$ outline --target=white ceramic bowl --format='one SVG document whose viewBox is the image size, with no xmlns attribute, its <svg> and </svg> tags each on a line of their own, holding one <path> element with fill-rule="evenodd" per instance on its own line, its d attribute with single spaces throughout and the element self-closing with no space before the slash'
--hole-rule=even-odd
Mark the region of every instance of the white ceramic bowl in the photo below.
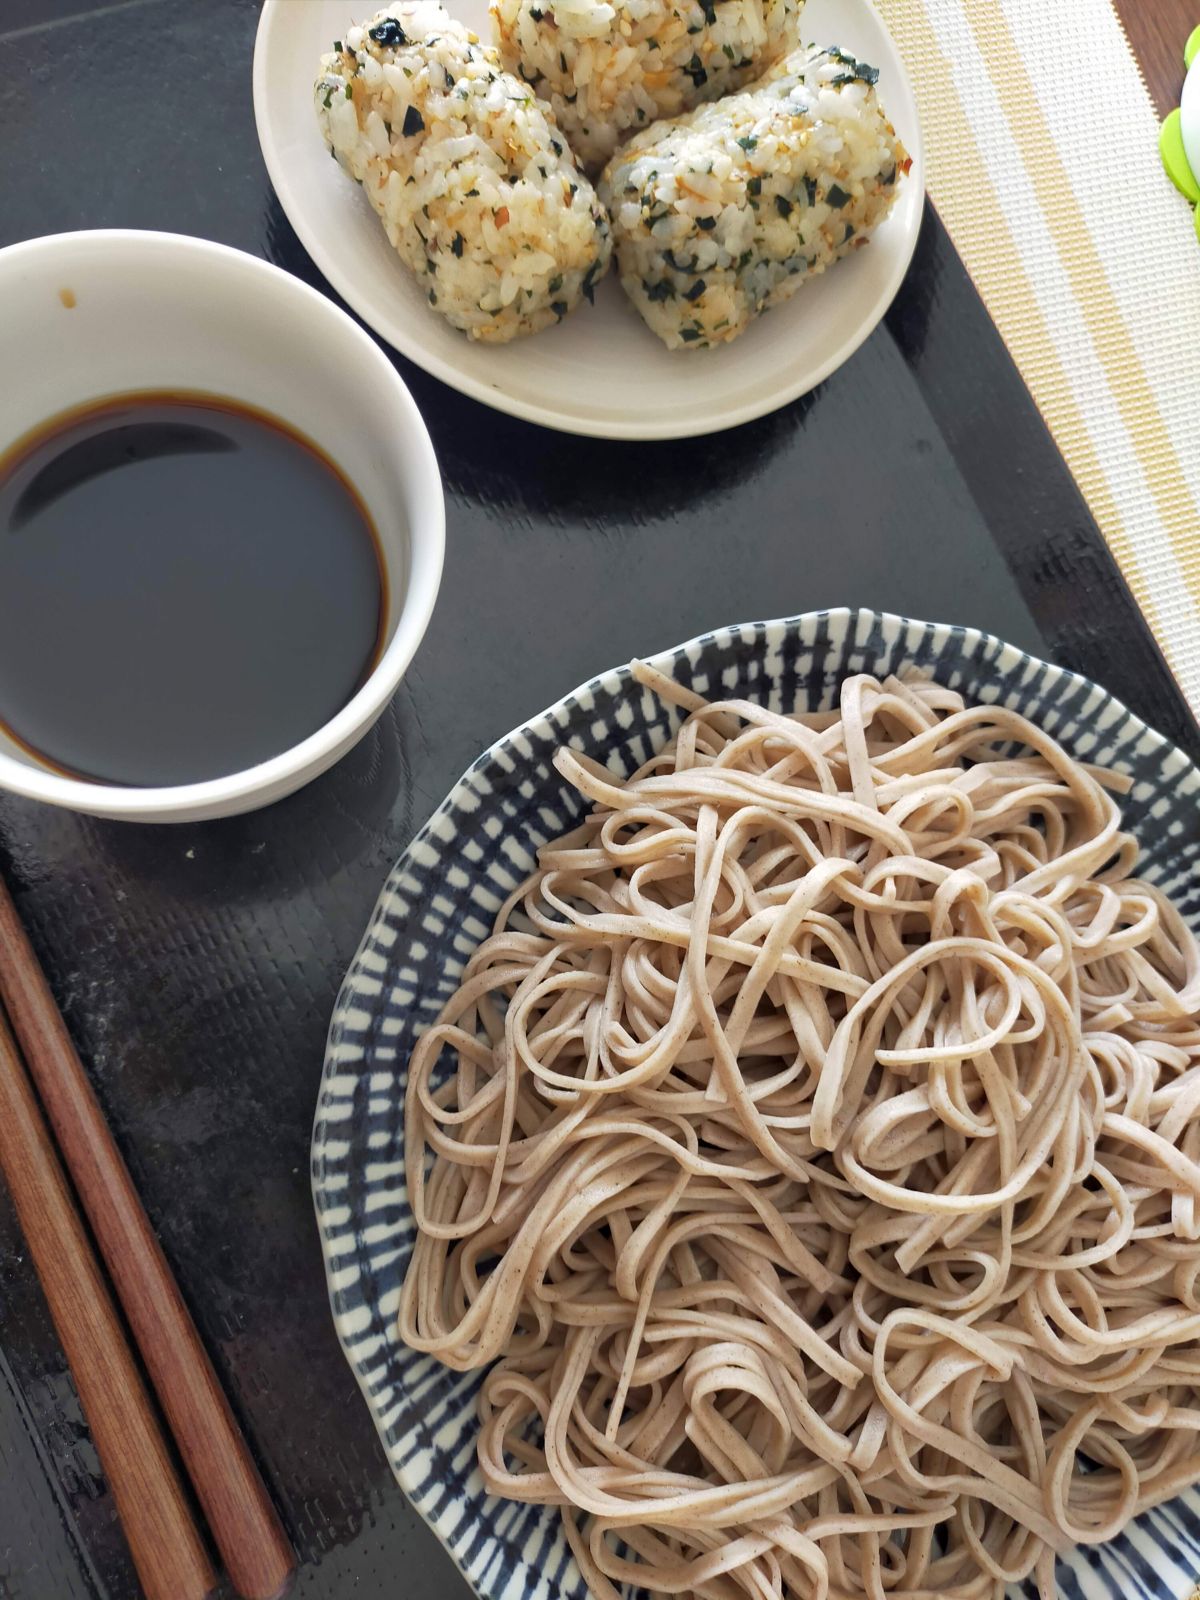
<svg viewBox="0 0 1200 1600">
<path fill-rule="evenodd" d="M 444 500 L 433 446 L 415 404 L 389 359 L 345 313 L 296 278 L 254 257 L 199 239 L 154 232 L 106 230 L 49 236 L 0 250 L 0 304 L 5 309 L 0 368 L 14 379 L 0 386 L 0 455 L 32 428 L 81 403 L 130 390 L 165 389 L 201 391 L 258 406 L 319 443 L 358 488 L 378 531 L 388 571 L 389 608 L 383 653 L 368 679 L 341 711 L 306 740 L 252 768 L 214 780 L 163 788 L 120 787 L 76 780 L 45 768 L 0 731 L 0 788 L 97 816 L 146 821 L 189 821 L 254 809 L 290 793 L 330 766 L 374 723 L 392 696 L 424 633 L 438 592 L 444 549 Z"/>
</svg>

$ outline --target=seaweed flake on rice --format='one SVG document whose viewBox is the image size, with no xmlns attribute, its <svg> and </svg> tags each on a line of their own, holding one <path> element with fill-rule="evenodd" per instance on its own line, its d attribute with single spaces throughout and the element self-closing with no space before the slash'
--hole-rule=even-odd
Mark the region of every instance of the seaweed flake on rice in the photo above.
<svg viewBox="0 0 1200 1600">
<path fill-rule="evenodd" d="M 583 0 L 491 0 L 493 29 L 503 64 L 526 80 L 551 106 L 578 160 L 589 171 L 597 171 L 626 136 L 656 121 L 733 92 L 754 80 L 797 45 L 800 0 Z"/>
<path fill-rule="evenodd" d="M 798 49 L 750 90 L 655 126 L 636 136 L 609 162 L 597 186 L 611 213 L 621 286 L 649 327 L 672 349 L 701 349 L 736 338 L 764 310 L 789 298 L 800 285 L 864 243 L 890 210 L 910 160 L 882 108 L 875 88 L 878 72 L 835 47 Z"/>
<path fill-rule="evenodd" d="M 315 88 L 315 106 L 325 141 L 343 169 L 361 184 L 398 254 L 420 279 L 430 306 L 473 339 L 498 343 L 554 325 L 590 296 L 610 263 L 611 239 L 608 217 L 546 108 L 525 84 L 504 70 L 494 53 L 433 0 L 400 0 L 348 32 L 321 61 Z"/>
</svg>

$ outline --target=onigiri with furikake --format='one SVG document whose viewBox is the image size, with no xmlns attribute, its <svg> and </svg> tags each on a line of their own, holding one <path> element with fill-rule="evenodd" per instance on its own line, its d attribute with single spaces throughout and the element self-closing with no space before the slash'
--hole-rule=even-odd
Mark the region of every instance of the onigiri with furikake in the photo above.
<svg viewBox="0 0 1200 1600">
<path fill-rule="evenodd" d="M 361 26 L 352 27 L 321 60 L 314 96 L 321 132 L 341 167 L 362 186 L 399 255 L 419 277 L 429 305 L 472 339 L 501 343 L 555 324 L 588 298 L 610 264 L 611 238 L 608 216 L 547 110 L 526 84 L 504 70 L 495 53 L 433 0 L 399 0 Z"/>
<path fill-rule="evenodd" d="M 883 110 L 875 87 L 879 72 L 834 46 L 798 49 L 751 89 L 657 125 L 636 136 L 613 157 L 599 180 L 599 194 L 611 213 L 621 286 L 650 328 L 672 349 L 701 349 L 736 338 L 764 310 L 790 297 L 802 284 L 863 244 L 887 215 L 911 162 Z"/>
<path fill-rule="evenodd" d="M 523 77 L 551 107 L 579 163 L 590 173 L 598 170 L 623 140 L 654 122 L 732 92 L 753 81 L 796 46 L 802 0 L 490 0 L 493 31 L 504 66 Z"/>
</svg>

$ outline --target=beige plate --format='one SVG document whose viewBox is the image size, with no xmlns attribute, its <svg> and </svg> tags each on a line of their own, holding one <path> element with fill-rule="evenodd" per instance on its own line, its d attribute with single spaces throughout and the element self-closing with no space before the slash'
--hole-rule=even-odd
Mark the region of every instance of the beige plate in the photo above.
<svg viewBox="0 0 1200 1600">
<path fill-rule="evenodd" d="M 383 0 L 265 0 L 257 36 L 253 80 L 256 117 L 264 158 L 283 207 L 305 247 L 333 286 L 374 330 L 419 366 L 464 393 L 511 414 L 569 432 L 621 439 L 661 439 L 713 432 L 767 414 L 810 390 L 851 356 L 878 323 L 897 292 L 915 247 L 924 202 L 922 149 L 915 100 L 897 49 L 868 0 L 810 0 L 803 14 L 804 39 L 840 45 L 880 68 L 879 91 L 888 113 L 914 160 L 894 212 L 866 248 L 807 286 L 729 346 L 709 351 L 669 352 L 644 327 L 610 274 L 595 299 L 554 329 L 495 348 L 471 342 L 430 310 L 413 276 L 399 263 L 366 199 L 330 158 L 319 133 L 310 95 L 319 57 L 351 22 L 367 19 Z M 490 36 L 485 0 L 449 0 L 450 9 L 484 37 Z"/>
</svg>

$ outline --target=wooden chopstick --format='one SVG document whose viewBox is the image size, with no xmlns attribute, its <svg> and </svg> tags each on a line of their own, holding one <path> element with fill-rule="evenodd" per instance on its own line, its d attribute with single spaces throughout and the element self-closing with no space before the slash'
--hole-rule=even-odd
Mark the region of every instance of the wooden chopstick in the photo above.
<svg viewBox="0 0 1200 1600">
<path fill-rule="evenodd" d="M 129 1324 L 232 1583 L 245 1600 L 275 1600 L 286 1588 L 296 1565 L 294 1554 L 110 1131 L 6 886 L 0 879 L 0 996 Z"/>
<path fill-rule="evenodd" d="M 67 1360 L 147 1600 L 202 1600 L 215 1589 L 216 1579 L 103 1275 L 82 1224 L 9 1028 L 0 1016 L 0 1165 Z"/>
</svg>

